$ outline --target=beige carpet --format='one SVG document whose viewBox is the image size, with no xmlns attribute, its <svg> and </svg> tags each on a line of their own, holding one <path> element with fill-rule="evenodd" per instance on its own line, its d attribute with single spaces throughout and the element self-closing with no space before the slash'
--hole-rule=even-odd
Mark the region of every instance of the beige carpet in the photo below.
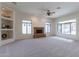
<svg viewBox="0 0 79 59">
<path fill-rule="evenodd" d="M 17 41 L 13 43 L 0 47 L 0 54 L 1 58 L 2 56 L 7 57 L 5 56 L 10 57 L 74 57 L 79 56 L 79 42 L 77 41 L 78 42 L 74 41 L 71 40 L 58 37 L 48 37 L 46 38 L 33 39 L 23 40 Z"/>
</svg>

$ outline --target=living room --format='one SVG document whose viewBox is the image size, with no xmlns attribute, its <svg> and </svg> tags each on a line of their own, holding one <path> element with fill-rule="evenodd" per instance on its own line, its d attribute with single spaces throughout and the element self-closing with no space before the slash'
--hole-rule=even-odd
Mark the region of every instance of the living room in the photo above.
<svg viewBox="0 0 79 59">
<path fill-rule="evenodd" d="M 78 44 L 79 32 L 79 2 L 0 2 L 0 33 L 1 33 L 0 36 L 0 52 L 1 50 L 0 56 L 7 57 L 69 57 L 79 57 L 79 42 Z"/>
</svg>

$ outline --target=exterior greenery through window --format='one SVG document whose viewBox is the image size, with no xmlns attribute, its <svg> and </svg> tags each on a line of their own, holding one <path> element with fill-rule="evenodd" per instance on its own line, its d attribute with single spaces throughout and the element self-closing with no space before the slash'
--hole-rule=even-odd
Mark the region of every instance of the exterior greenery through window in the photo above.
<svg viewBox="0 0 79 59">
<path fill-rule="evenodd" d="M 72 35 L 76 35 L 76 19 L 67 21 L 59 22 L 58 23 L 58 27 L 57 25 L 58 29 L 58 34 L 67 34 Z"/>
<path fill-rule="evenodd" d="M 32 24 L 32 22 L 28 20 L 22 20 L 22 34 L 31 34 Z"/>
</svg>

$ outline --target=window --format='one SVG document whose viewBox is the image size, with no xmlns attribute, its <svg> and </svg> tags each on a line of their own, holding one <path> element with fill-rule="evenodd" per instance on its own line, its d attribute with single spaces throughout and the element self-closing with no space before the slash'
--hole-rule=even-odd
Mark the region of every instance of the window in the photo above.
<svg viewBox="0 0 79 59">
<path fill-rule="evenodd" d="M 45 26 L 45 33 L 47 33 L 51 31 L 51 24 L 50 23 L 46 23 Z"/>
<path fill-rule="evenodd" d="M 76 35 L 76 23 L 71 23 L 71 34 Z"/>
<path fill-rule="evenodd" d="M 32 25 L 31 21 L 26 20 L 22 20 L 22 33 L 25 34 L 31 34 L 31 29 Z"/>
<path fill-rule="evenodd" d="M 76 20 L 70 20 L 68 21 L 58 22 L 58 33 L 61 34 L 65 34 L 76 35 Z"/>
<path fill-rule="evenodd" d="M 63 24 L 62 27 L 62 34 L 70 34 L 70 24 L 68 22 L 67 24 Z"/>
<path fill-rule="evenodd" d="M 58 33 L 61 34 L 62 28 L 62 24 L 58 24 Z"/>
</svg>

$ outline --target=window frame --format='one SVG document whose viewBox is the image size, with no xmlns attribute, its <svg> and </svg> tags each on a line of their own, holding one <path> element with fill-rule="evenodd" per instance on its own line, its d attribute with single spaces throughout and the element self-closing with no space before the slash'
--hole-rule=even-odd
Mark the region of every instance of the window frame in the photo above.
<svg viewBox="0 0 79 59">
<path fill-rule="evenodd" d="M 66 25 L 66 24 L 69 24 L 70 25 L 70 28 L 69 28 L 70 33 L 68 34 L 67 33 L 64 33 L 65 35 L 70 35 L 71 34 L 71 24 L 70 23 L 63 23 L 62 25 Z M 63 30 L 63 29 L 62 29 Z M 63 34 L 63 33 L 62 34 Z"/>
<path fill-rule="evenodd" d="M 63 30 L 62 27 L 63 24 L 70 24 L 70 34 L 63 33 L 65 34 L 63 35 L 77 35 L 75 34 L 71 34 L 71 30 L 72 32 L 71 27 L 72 29 L 71 24 L 74 23 L 76 24 L 76 22 L 68 22 L 66 23 L 57 23 L 57 33 L 59 34 L 63 34 L 62 31 Z M 58 25 L 61 25 L 61 33 L 59 33 Z M 76 31 L 75 32 L 76 34 Z"/>
<path fill-rule="evenodd" d="M 62 24 L 57 24 L 57 32 L 58 34 L 62 34 Z M 60 25 L 61 29 L 59 33 L 59 29 L 58 29 Z"/>
<path fill-rule="evenodd" d="M 75 34 L 70 34 L 72 35 L 76 35 L 76 31 L 75 30 Z M 71 24 L 74 23 L 76 24 L 76 22 L 71 22 Z M 78 27 L 74 28 L 77 29 L 77 28 Z M 72 29 L 72 26 L 71 27 Z M 72 30 L 71 29 L 71 31 L 72 31 Z"/>
<path fill-rule="evenodd" d="M 26 35 L 27 34 L 32 34 L 32 26 L 32 20 L 22 20 L 22 22 L 22 26 L 23 24 L 24 23 L 26 24 L 26 32 L 27 33 L 23 33 L 23 27 L 22 30 L 22 34 Z M 28 33 L 28 26 L 27 25 L 30 24 L 31 24 L 31 33 Z M 28 23 L 27 21 L 29 21 L 31 22 L 31 23 Z M 26 21 L 27 22 L 23 22 L 24 21 Z"/>
<path fill-rule="evenodd" d="M 51 31 L 51 23 L 47 22 L 49 23 L 45 23 L 45 33 L 50 33 Z M 46 28 L 47 25 L 50 26 Z M 50 29 L 49 31 L 48 29 L 49 27 Z M 47 29 L 47 32 L 46 30 Z"/>
</svg>

